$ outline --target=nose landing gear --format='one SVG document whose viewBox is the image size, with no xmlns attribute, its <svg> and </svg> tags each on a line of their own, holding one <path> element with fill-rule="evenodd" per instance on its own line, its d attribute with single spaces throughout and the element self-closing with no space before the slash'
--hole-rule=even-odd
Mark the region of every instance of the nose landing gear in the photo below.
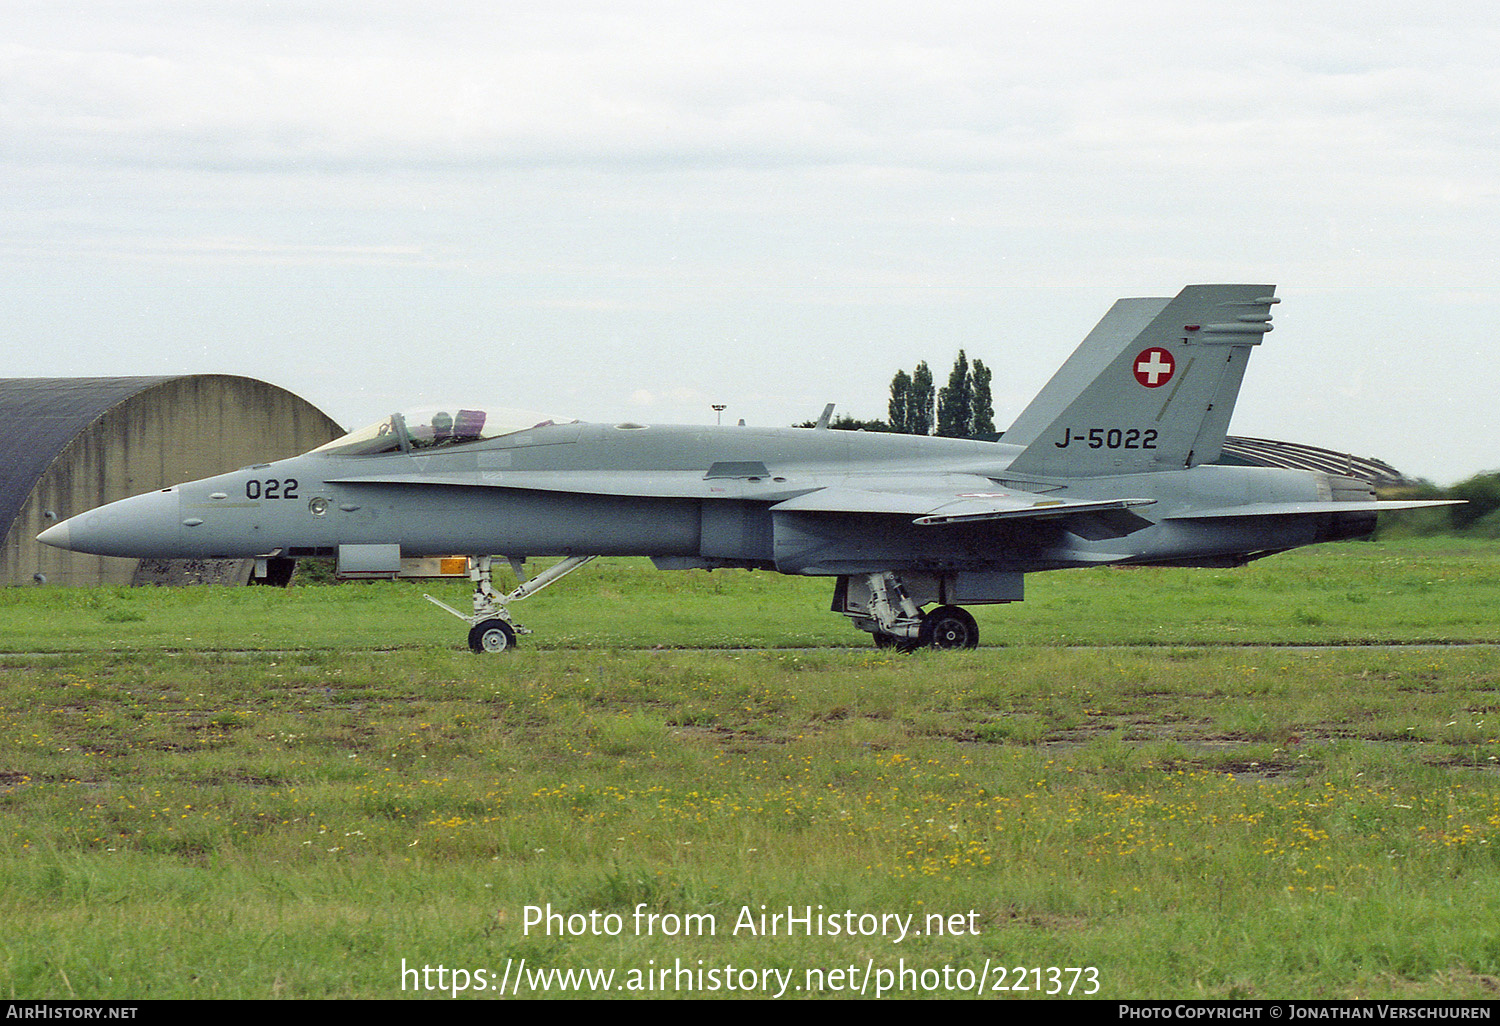
<svg viewBox="0 0 1500 1026">
<path fill-rule="evenodd" d="M 431 595 L 424 595 L 428 600 L 469 624 L 468 646 L 475 653 L 497 653 L 516 648 L 518 635 L 532 633 L 529 629 L 515 622 L 509 613 L 508 604 L 531 596 L 596 557 L 590 556 L 570 556 L 520 585 L 504 597 L 492 586 L 493 556 L 472 556 L 468 558 L 468 572 L 474 587 L 472 616 L 464 614 Z M 524 560 L 517 557 L 510 561 L 520 577 Z"/>
<path fill-rule="evenodd" d="M 502 652 L 516 645 L 517 628 L 505 620 L 497 618 L 491 618 L 471 627 L 468 637 L 468 643 L 471 650 L 476 653 L 487 652 Z"/>
</svg>

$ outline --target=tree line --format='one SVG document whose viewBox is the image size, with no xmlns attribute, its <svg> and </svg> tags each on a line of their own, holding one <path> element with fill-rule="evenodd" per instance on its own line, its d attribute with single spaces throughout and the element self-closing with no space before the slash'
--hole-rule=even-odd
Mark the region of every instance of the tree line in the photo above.
<svg viewBox="0 0 1500 1026">
<path fill-rule="evenodd" d="M 1478 474 L 1447 488 L 1422 480 L 1408 487 L 1382 492 L 1381 498 L 1436 499 L 1464 499 L 1463 505 L 1382 514 L 1379 536 L 1456 534 L 1469 537 L 1500 538 L 1500 472 L 1493 471 Z"/>
<path fill-rule="evenodd" d="M 992 440 L 999 436 L 994 422 L 990 369 L 980 360 L 969 361 L 964 351 L 960 350 L 944 387 L 937 389 L 927 361 L 921 361 L 911 373 L 899 369 L 891 382 L 887 419 L 861 420 L 845 416 L 836 417 L 829 426 L 843 430 L 858 430 Z M 798 426 L 812 427 L 812 422 Z"/>
</svg>

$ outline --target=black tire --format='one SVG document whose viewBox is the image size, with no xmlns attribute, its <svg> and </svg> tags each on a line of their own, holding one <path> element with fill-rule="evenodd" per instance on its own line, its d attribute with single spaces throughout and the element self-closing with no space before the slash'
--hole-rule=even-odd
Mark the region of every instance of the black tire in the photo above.
<svg viewBox="0 0 1500 1026">
<path fill-rule="evenodd" d="M 516 646 L 516 635 L 510 624 L 501 619 L 494 618 L 483 621 L 471 628 L 468 637 L 468 643 L 471 650 L 476 653 L 497 653 L 509 650 Z"/>
<path fill-rule="evenodd" d="M 919 635 L 920 646 L 941 649 L 974 649 L 978 643 L 978 629 L 974 618 L 961 607 L 948 605 L 936 608 L 924 615 Z"/>
<path fill-rule="evenodd" d="M 874 642 L 877 649 L 893 649 L 900 653 L 905 654 L 915 651 L 921 644 L 917 639 L 894 635 L 886 632 L 877 630 L 873 632 Z"/>
</svg>

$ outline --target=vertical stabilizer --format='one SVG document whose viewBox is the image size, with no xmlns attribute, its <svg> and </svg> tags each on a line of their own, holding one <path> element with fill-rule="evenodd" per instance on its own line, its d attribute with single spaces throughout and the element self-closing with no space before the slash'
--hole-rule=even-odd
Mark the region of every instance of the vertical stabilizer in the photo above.
<svg viewBox="0 0 1500 1026">
<path fill-rule="evenodd" d="M 1269 332 L 1274 285 L 1202 285 L 1186 287 L 1176 298 L 1119 300 L 1001 439 L 1025 447 L 1009 470 L 1030 475 L 1072 477 L 1144 472 L 1211 462 L 1219 456 L 1251 348 Z"/>
<path fill-rule="evenodd" d="M 1121 348 L 1143 332 L 1171 301 L 1167 298 L 1119 299 L 1002 436 L 1007 443 L 1029 446 L 1043 435 L 1057 418 L 1098 376 L 1101 370 L 1120 354 Z"/>
</svg>

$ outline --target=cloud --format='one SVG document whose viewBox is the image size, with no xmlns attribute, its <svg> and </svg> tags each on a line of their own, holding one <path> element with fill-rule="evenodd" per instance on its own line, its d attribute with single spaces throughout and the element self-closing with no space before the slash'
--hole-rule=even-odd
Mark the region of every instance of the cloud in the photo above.
<svg viewBox="0 0 1500 1026">
<path fill-rule="evenodd" d="M 587 381 L 584 411 L 654 403 L 653 415 L 696 419 L 727 395 L 756 422 L 806 420 L 829 398 L 872 415 L 894 367 L 947 359 L 961 346 L 1014 373 L 995 387 L 1025 392 L 1116 294 L 1169 294 L 1188 281 L 1256 279 L 1301 285 L 1492 285 L 1500 116 L 1500 16 L 1491 6 L 1457 1 L 1434 13 L 1392 0 L 1143 4 L 1079 0 L 1023 5 L 968 2 L 843 4 L 553 0 L 545 5 L 389 0 L 146 0 L 44 4 L 0 0 L 0 218 L 0 280 L 16 301 L 1 341 L 49 375 L 77 349 L 36 344 L 55 335 L 86 341 L 119 333 L 118 307 L 135 311 L 124 359 L 148 359 L 172 339 L 200 346 L 204 323 L 224 323 L 248 373 L 268 357 L 267 337 L 297 339 L 276 357 L 284 383 L 336 364 L 340 387 L 371 390 L 420 343 L 469 368 L 501 355 L 506 390 L 560 397 L 561 381 Z M 1348 327 L 1395 294 L 1388 291 L 1313 340 L 1376 360 L 1386 337 L 1365 338 Z M 392 358 L 352 369 L 347 354 L 386 346 Z M 1469 326 L 1493 308 L 1488 294 L 1463 308 Z"/>
<path fill-rule="evenodd" d="M 1275 186 L 1323 189 L 1303 168 L 1337 167 L 1366 196 L 1399 179 L 1419 149 L 1445 181 L 1437 194 L 1462 200 L 1485 192 L 1474 169 L 1475 120 L 1493 126 L 1500 109 L 1489 61 L 1497 17 L 1473 6 L 1464 32 L 1432 32 L 1430 16 L 1379 3 L 1352 9 L 1338 3 L 1226 5 L 1208 17 L 1189 4 L 1059 3 L 1017 12 L 1006 5 L 874 3 L 851 19 L 844 4 L 811 6 L 560 2 L 524 11 L 485 4 L 244 4 L 159 2 L 27 8 L 0 53 L 0 135 L 15 158 L 74 164 L 313 174 L 418 168 L 433 173 L 559 167 L 593 168 L 615 176 L 685 169 L 885 168 L 955 174 L 1038 175 L 1051 195 L 1136 193 L 1143 174 L 1220 181 L 1249 177 Z"/>
<path fill-rule="evenodd" d="M 675 387 L 656 390 L 644 389 L 636 389 L 630 395 L 630 402 L 634 405 L 644 407 L 654 407 L 660 405 L 679 407 L 709 408 L 710 400 L 703 392 L 695 388 L 683 387 Z"/>
</svg>

